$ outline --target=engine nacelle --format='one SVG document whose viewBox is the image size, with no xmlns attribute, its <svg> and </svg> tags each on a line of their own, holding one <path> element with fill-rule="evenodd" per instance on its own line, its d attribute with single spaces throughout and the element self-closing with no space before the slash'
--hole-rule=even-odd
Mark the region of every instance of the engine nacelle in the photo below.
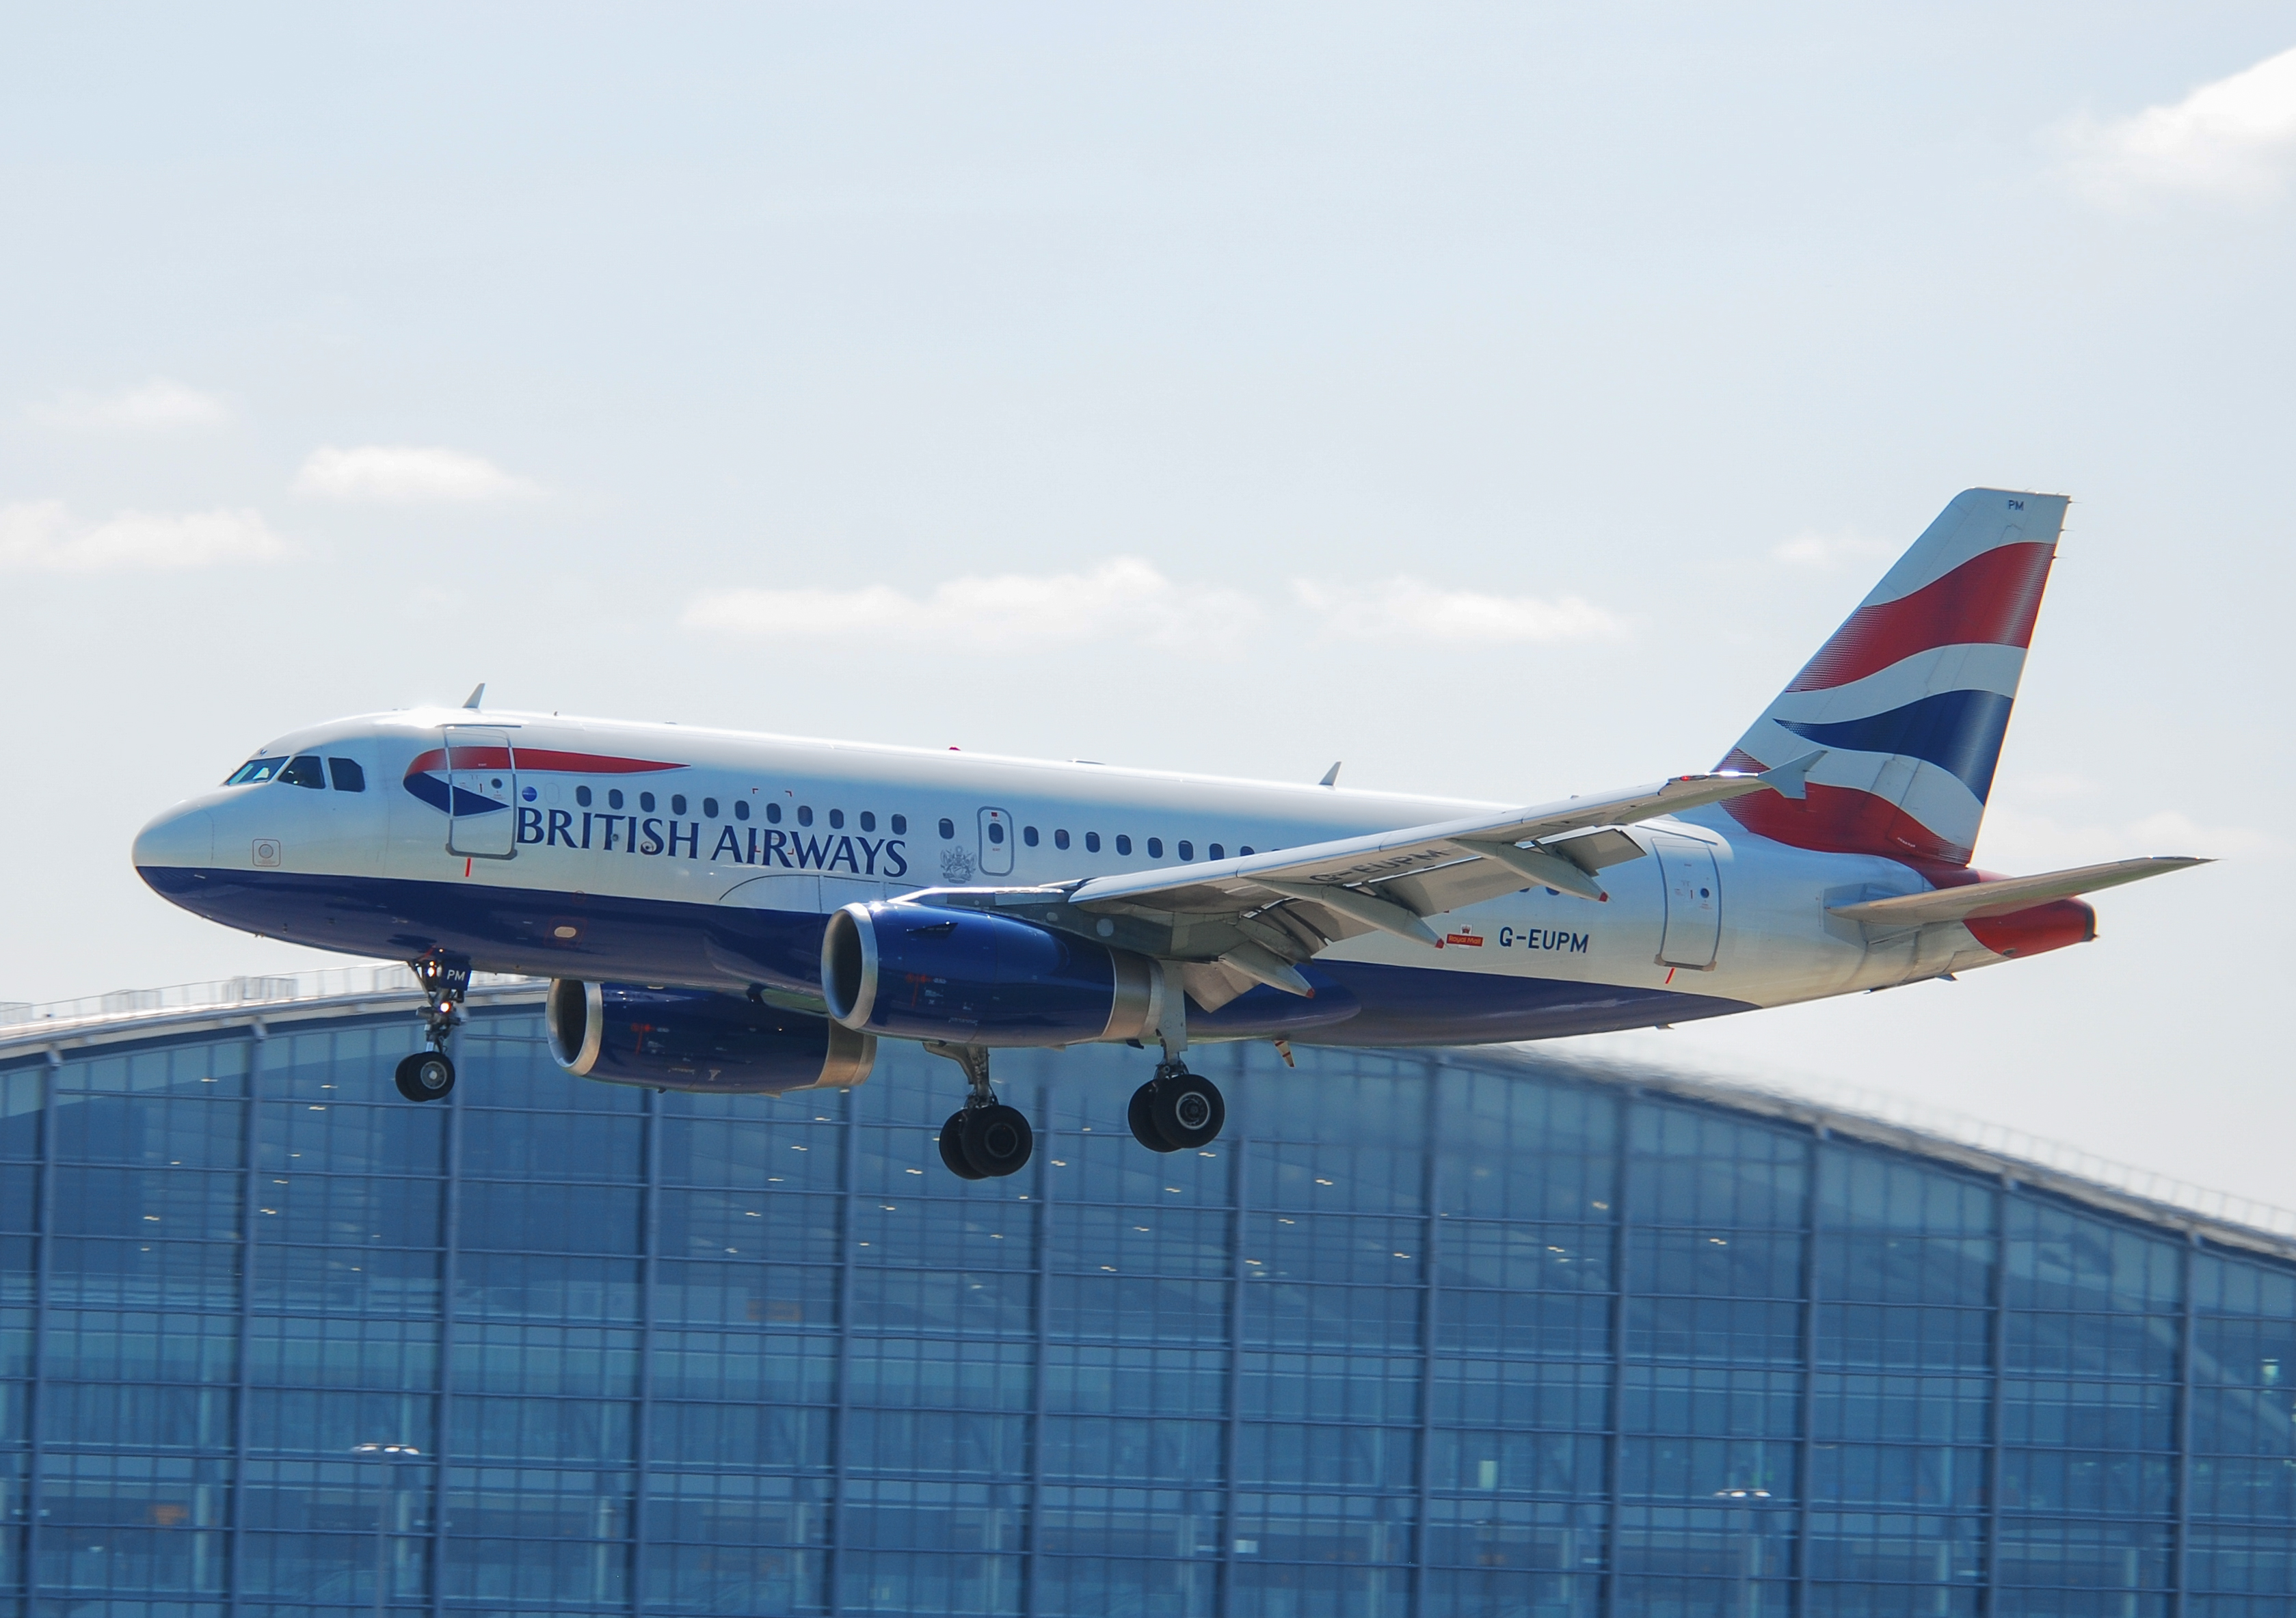
<svg viewBox="0 0 2296 1618">
<path fill-rule="evenodd" d="M 865 1080 L 874 1061 L 875 1038 L 816 1017 L 711 992 L 553 980 L 545 1003 L 547 1042 L 554 1058 L 570 1074 L 606 1082 L 707 1093 L 773 1093 L 814 1086 L 849 1088 Z"/>
<path fill-rule="evenodd" d="M 822 988 L 832 1018 L 848 1030 L 994 1046 L 1045 1046 L 1151 1038 L 1161 1020 L 1164 976 L 1155 960 L 992 912 L 893 902 L 848 905 L 830 917 L 822 949 Z"/>
</svg>

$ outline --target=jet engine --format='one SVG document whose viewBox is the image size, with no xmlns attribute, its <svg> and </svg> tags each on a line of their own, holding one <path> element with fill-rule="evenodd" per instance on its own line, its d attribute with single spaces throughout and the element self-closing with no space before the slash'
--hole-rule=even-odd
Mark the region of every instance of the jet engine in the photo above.
<svg viewBox="0 0 2296 1618">
<path fill-rule="evenodd" d="M 849 1088 L 867 1078 L 874 1058 L 875 1037 L 813 1016 L 708 991 L 642 986 L 554 979 L 545 1005 L 547 1042 L 553 1057 L 566 1072 L 594 1080 L 706 1093 L 773 1093 L 814 1086 Z"/>
<path fill-rule="evenodd" d="M 832 1018 L 848 1030 L 987 1046 L 1051 1046 L 1153 1037 L 1163 1009 L 1164 975 L 1154 960 L 992 912 L 896 902 L 848 905 L 830 917 L 822 949 L 822 989 Z"/>
</svg>

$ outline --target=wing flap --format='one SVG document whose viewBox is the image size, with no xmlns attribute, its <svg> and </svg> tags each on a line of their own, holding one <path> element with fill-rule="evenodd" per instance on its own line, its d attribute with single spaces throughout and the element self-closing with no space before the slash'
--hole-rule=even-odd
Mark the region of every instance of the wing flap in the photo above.
<svg viewBox="0 0 2296 1618">
<path fill-rule="evenodd" d="M 2033 876 L 1997 879 L 1934 891 L 1830 907 L 1827 913 L 1849 920 L 1879 925 L 1915 926 L 2005 916 L 2054 900 L 2089 893 L 2210 862 L 2191 856 L 2156 856 L 2121 861 Z"/>
</svg>

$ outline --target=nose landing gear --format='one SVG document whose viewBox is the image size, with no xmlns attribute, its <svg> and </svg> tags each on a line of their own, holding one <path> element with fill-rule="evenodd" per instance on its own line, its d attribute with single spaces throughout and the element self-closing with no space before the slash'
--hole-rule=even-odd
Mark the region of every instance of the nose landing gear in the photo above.
<svg viewBox="0 0 2296 1618">
<path fill-rule="evenodd" d="M 1152 1151 L 1166 1153 L 1204 1147 L 1218 1137 L 1224 1126 L 1226 1111 L 1223 1095 L 1211 1082 L 1190 1071 L 1180 1059 L 1172 1057 L 1158 1066 L 1153 1077 L 1136 1091 L 1128 1108 L 1128 1122 L 1137 1141 Z"/>
<path fill-rule="evenodd" d="M 411 1055 L 399 1063 L 394 1075 L 396 1086 L 404 1098 L 419 1102 L 441 1099 L 452 1091 L 456 1078 L 455 1066 L 445 1049 L 454 1029 L 462 1022 L 459 1008 L 469 990 L 472 968 L 470 963 L 431 953 L 408 963 L 427 999 L 422 1016 L 425 1040 L 431 1049 Z"/>
<path fill-rule="evenodd" d="M 957 1063 L 965 1074 L 971 1090 L 964 1105 L 942 1125 L 938 1140 L 943 1164 L 963 1180 L 1007 1177 L 1026 1165 L 1033 1152 L 1033 1132 L 1023 1112 L 997 1101 L 989 1083 L 988 1051 L 985 1047 L 926 1041 L 924 1049 Z"/>
</svg>

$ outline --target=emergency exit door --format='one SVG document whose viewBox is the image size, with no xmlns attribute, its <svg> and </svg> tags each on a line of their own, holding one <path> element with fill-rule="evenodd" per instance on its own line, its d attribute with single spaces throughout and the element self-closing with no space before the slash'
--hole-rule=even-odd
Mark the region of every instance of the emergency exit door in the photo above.
<svg viewBox="0 0 2296 1618">
<path fill-rule="evenodd" d="M 1718 945 L 1720 900 L 1718 870 L 1711 847 L 1702 841 L 1669 833 L 1653 833 L 1652 838 L 1664 884 L 1665 915 L 1659 965 L 1706 970 L 1716 963 Z"/>
<path fill-rule="evenodd" d="M 514 856 L 518 797 L 513 754 L 508 731 L 497 728 L 455 725 L 445 727 L 447 775 L 449 785 L 450 818 L 447 847 L 450 853 L 473 858 L 508 859 Z"/>
</svg>

